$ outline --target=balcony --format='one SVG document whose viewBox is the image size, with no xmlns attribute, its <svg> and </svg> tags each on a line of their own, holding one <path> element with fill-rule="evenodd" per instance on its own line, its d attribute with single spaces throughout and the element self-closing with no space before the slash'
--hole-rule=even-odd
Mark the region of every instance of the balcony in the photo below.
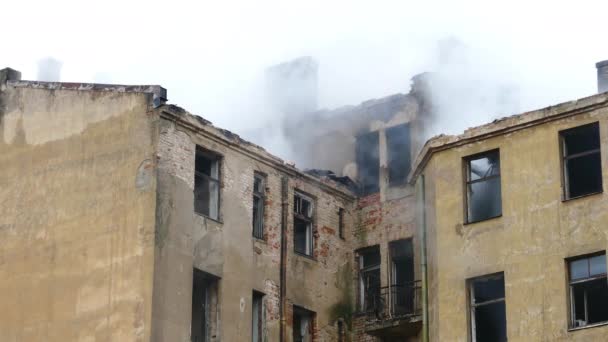
<svg viewBox="0 0 608 342">
<path fill-rule="evenodd" d="M 394 285 L 380 288 L 375 291 L 369 291 L 370 295 L 366 297 L 366 322 L 365 329 L 367 334 L 383 338 L 394 338 L 412 336 L 417 335 L 422 325 L 421 281 L 414 281 L 400 285 Z"/>
</svg>

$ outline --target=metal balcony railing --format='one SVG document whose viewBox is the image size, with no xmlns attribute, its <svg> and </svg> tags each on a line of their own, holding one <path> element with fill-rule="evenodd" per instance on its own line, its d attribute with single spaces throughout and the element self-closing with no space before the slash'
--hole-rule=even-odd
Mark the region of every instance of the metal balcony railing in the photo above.
<svg viewBox="0 0 608 342">
<path fill-rule="evenodd" d="M 417 280 L 403 284 L 387 286 L 368 291 L 365 304 L 368 323 L 373 323 L 379 321 L 391 320 L 410 317 L 411 316 L 421 315 L 421 281 Z"/>
</svg>

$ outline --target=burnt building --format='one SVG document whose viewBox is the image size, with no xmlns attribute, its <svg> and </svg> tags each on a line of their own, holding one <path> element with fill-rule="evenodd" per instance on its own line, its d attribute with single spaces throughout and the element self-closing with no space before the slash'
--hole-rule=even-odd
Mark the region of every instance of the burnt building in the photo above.
<svg viewBox="0 0 608 342">
<path fill-rule="evenodd" d="M 607 220 L 603 189 L 606 171 L 606 125 L 608 118 L 608 95 L 604 93 L 474 127 L 457 136 L 440 136 L 427 140 L 426 129 L 434 118 L 427 73 L 413 78 L 411 91 L 330 111 L 317 111 L 314 86 L 301 102 L 301 116 L 288 116 L 283 125 L 302 161 L 302 171 L 256 145 L 176 105 L 167 104 L 167 90 L 155 85 L 135 86 L 25 81 L 15 69 L 0 70 L 0 287 L 0 341 L 416 341 L 602 341 L 608 328 L 606 272 Z M 295 67 L 307 76 L 297 82 L 315 85 L 316 64 L 303 61 Z M 598 63 L 601 88 L 605 64 Z"/>
</svg>

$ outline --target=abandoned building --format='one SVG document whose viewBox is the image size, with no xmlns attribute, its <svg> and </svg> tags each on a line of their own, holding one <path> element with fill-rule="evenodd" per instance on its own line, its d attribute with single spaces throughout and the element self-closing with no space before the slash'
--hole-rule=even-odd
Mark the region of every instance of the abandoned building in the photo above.
<svg viewBox="0 0 608 342">
<path fill-rule="evenodd" d="M 306 94 L 276 101 L 285 108 L 294 100 L 308 120 L 292 117 L 284 124 L 307 169 L 299 169 L 246 140 L 168 102 L 163 87 L 24 81 L 16 70 L 0 69 L 0 309 L 0 341 L 283 341 L 288 342 L 339 341 L 604 341 L 608 331 L 608 288 L 606 265 L 608 202 L 602 199 L 608 171 L 608 62 L 597 63 L 599 94 L 535 111 L 507 117 L 454 136 L 438 136 L 426 141 L 425 126 L 434 118 L 427 73 L 414 77 L 410 91 L 330 111 L 316 109 L 314 62 L 306 58 L 295 63 L 305 71 Z M 285 84 L 284 73 L 280 66 L 271 70 L 276 83 Z"/>
</svg>

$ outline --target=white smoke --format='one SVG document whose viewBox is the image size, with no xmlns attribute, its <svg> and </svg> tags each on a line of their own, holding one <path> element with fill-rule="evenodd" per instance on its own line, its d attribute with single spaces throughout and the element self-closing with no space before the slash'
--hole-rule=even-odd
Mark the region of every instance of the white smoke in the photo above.
<svg viewBox="0 0 608 342">
<path fill-rule="evenodd" d="M 38 61 L 38 67 L 37 80 L 41 81 L 56 82 L 61 81 L 61 71 L 63 64 L 61 61 L 51 57 L 47 57 Z"/>
</svg>

